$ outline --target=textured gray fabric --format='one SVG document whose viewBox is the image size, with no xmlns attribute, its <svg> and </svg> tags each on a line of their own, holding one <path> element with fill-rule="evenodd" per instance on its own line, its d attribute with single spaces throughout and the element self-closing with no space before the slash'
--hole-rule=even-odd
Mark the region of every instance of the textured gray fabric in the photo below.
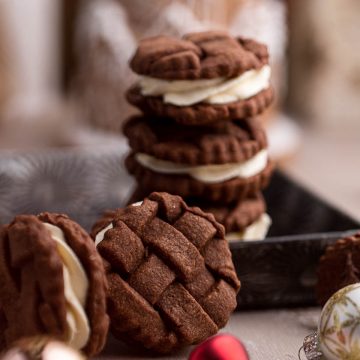
<svg viewBox="0 0 360 360">
<path fill-rule="evenodd" d="M 32 152 L 0 152 L 0 224 L 8 223 L 17 214 L 37 214 L 44 211 L 65 213 L 84 227 L 89 230 L 93 224 L 104 210 L 123 206 L 132 189 L 133 180 L 126 172 L 123 166 L 123 154 L 127 152 L 127 146 L 125 140 L 120 139 L 110 145 L 72 148 L 39 150 Z"/>
</svg>

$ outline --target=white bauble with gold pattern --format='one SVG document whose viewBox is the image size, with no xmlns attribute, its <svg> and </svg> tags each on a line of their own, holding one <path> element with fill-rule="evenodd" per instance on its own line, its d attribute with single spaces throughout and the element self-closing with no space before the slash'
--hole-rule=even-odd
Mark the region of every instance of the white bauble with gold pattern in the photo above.
<svg viewBox="0 0 360 360">
<path fill-rule="evenodd" d="M 321 350 L 324 356 L 328 360 L 360 360 L 360 283 L 347 286 L 335 293 L 328 301 L 325 305 L 321 313 L 318 329 L 318 336 Z"/>
</svg>

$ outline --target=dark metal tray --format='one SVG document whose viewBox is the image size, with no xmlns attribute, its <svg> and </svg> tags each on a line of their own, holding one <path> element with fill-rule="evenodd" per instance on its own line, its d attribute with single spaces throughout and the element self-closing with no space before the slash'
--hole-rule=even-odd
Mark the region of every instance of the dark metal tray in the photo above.
<svg viewBox="0 0 360 360">
<path fill-rule="evenodd" d="M 347 233 L 360 228 L 360 223 L 350 218 L 310 193 L 280 172 L 276 172 L 265 195 L 273 222 L 268 238 L 262 241 L 250 242 L 233 242 L 231 246 L 235 265 L 242 283 L 238 301 L 240 308 L 249 308 L 315 305 L 314 290 L 316 265 L 326 246 Z M 115 145 L 72 150 L 52 150 L 26 154 L 0 153 L 0 224 L 9 222 L 16 214 L 27 213 L 38 213 L 42 211 L 64 212 L 88 230 L 105 209 L 119 207 L 123 205 L 133 184 L 131 179 L 121 167 L 123 156 L 128 150 L 125 141 L 120 140 Z"/>
<path fill-rule="evenodd" d="M 315 305 L 314 287 L 316 283 L 316 268 L 320 257 L 324 252 L 326 246 L 342 237 L 355 232 L 360 227 L 360 223 L 339 211 L 299 185 L 280 172 L 276 172 L 269 187 L 265 192 L 269 213 L 274 221 L 267 238 L 263 241 L 247 242 L 235 242 L 231 244 L 231 248 L 235 265 L 242 284 L 238 299 L 238 305 L 239 309 L 252 308 L 266 308 L 270 307 Z"/>
</svg>

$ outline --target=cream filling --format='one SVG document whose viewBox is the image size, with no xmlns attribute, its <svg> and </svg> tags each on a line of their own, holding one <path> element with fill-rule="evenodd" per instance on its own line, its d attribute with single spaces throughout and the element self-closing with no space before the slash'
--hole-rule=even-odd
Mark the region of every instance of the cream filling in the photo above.
<svg viewBox="0 0 360 360">
<path fill-rule="evenodd" d="M 77 352 L 73 349 L 69 347 L 64 345 L 63 343 L 56 341 L 52 341 L 47 344 L 43 350 L 41 359 L 62 360 L 85 360 L 85 359 L 81 354 Z"/>
<path fill-rule="evenodd" d="M 134 207 L 141 206 L 143 203 L 143 201 L 139 201 L 139 202 L 134 203 L 130 206 L 136 206 Z"/>
<path fill-rule="evenodd" d="M 262 171 L 266 168 L 268 161 L 268 153 L 267 149 L 263 149 L 252 158 L 242 163 L 232 163 L 216 165 L 210 165 L 190 166 L 183 164 L 179 164 L 168 161 L 158 159 L 150 155 L 143 153 L 137 153 L 135 156 L 137 161 L 144 167 L 156 172 L 166 174 L 181 174 L 188 175 L 197 180 L 206 183 L 217 183 L 229 180 L 235 178 L 248 178 L 254 176 Z"/>
<path fill-rule="evenodd" d="M 82 349 L 88 342 L 90 335 L 90 330 L 89 321 L 86 314 L 85 309 L 89 283 L 86 273 L 80 261 L 76 255 L 66 242 L 63 231 L 58 227 L 44 222 L 44 225 L 50 233 L 52 238 L 57 243 L 57 250 L 62 260 L 63 264 L 64 292 L 66 301 L 67 311 L 66 318 L 68 326 L 68 332 L 66 342 L 75 349 Z"/>
<path fill-rule="evenodd" d="M 272 222 L 271 218 L 268 214 L 264 213 L 257 221 L 247 227 L 244 231 L 240 232 L 231 232 L 226 234 L 226 239 L 229 241 L 244 241 L 263 240 L 266 236 L 270 226 L 271 226 Z"/>
<path fill-rule="evenodd" d="M 175 80 L 171 81 L 148 77 L 140 77 L 139 84 L 142 96 L 162 96 L 164 102 L 178 106 L 188 106 L 203 102 L 211 104 L 224 104 L 247 99 L 257 94 L 270 86 L 271 69 L 269 65 L 265 65 L 260 70 L 250 70 L 245 72 L 239 76 L 231 79 L 225 78 L 221 78 L 198 80 Z"/>
<path fill-rule="evenodd" d="M 111 222 L 108 226 L 103 229 L 96 235 L 95 240 L 95 246 L 97 247 L 103 240 L 105 236 L 105 234 L 108 230 L 113 229 L 113 225 Z"/>
<path fill-rule="evenodd" d="M 99 232 L 95 237 L 95 245 L 96 247 L 104 240 L 105 234 L 108 230 L 113 229 L 113 225 L 111 222 L 109 225 L 100 231 Z M 143 202 L 144 201 L 140 201 L 133 204 L 131 205 L 134 206 L 141 206 Z"/>
</svg>

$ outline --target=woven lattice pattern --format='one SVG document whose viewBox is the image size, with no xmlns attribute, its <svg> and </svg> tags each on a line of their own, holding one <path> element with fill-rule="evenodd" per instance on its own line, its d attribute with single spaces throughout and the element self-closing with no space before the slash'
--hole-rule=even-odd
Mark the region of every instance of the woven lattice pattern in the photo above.
<svg viewBox="0 0 360 360">
<path fill-rule="evenodd" d="M 114 335 L 131 343 L 139 343 L 145 347 L 163 353 L 168 352 L 180 346 L 199 342 L 215 333 L 227 323 L 230 313 L 236 308 L 236 297 L 240 284 L 235 272 L 229 248 L 224 236 L 224 227 L 215 221 L 213 215 L 203 213 L 199 208 L 189 208 L 180 197 L 162 193 L 153 193 L 139 206 L 129 206 L 124 210 L 113 213 L 112 228 L 105 233 L 104 239 L 97 248 L 105 261 L 109 283 L 109 310 Z M 100 220 L 93 230 L 94 236 L 109 223 L 109 213 L 106 222 Z"/>
</svg>

